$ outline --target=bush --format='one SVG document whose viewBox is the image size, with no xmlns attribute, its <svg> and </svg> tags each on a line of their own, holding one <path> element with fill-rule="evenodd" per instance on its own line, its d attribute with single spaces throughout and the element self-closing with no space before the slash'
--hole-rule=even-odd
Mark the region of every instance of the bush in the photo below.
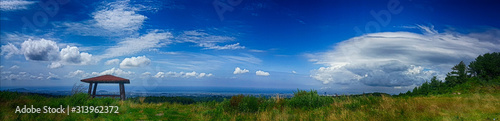
<svg viewBox="0 0 500 121">
<path fill-rule="evenodd" d="M 225 110 L 230 111 L 249 112 L 256 112 L 260 109 L 265 109 L 267 105 L 268 104 L 262 104 L 266 101 L 265 100 L 264 98 L 258 98 L 254 96 L 246 96 L 239 94 L 241 95 L 232 96 L 230 100 L 228 101 L 223 101 L 223 105 Z"/>
<path fill-rule="evenodd" d="M 306 109 L 311 109 L 327 105 L 332 103 L 333 102 L 333 98 L 329 97 L 322 97 L 318 95 L 316 90 L 312 90 L 308 92 L 303 90 L 297 90 L 297 92 L 294 92 L 294 97 L 291 98 L 289 102 L 288 100 L 288 104 L 290 107 Z"/>
</svg>

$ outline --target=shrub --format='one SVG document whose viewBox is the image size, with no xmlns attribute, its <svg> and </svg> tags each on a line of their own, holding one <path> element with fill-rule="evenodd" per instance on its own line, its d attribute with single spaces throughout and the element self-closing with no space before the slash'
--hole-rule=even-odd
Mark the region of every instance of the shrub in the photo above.
<svg viewBox="0 0 500 121">
<path fill-rule="evenodd" d="M 223 106 L 226 111 L 230 111 L 249 112 L 256 112 L 260 109 L 265 109 L 267 105 L 268 104 L 263 104 L 265 100 L 264 98 L 258 98 L 254 96 L 249 96 L 239 95 L 235 95 L 237 96 L 232 96 L 230 100 L 228 101 L 224 101 L 222 102 Z"/>
<path fill-rule="evenodd" d="M 330 97 L 322 97 L 318 95 L 316 90 L 312 90 L 308 92 L 303 90 L 297 90 L 297 92 L 294 92 L 294 97 L 293 97 L 288 101 L 288 105 L 291 107 L 298 108 L 307 109 L 311 109 L 327 105 L 332 103 L 333 101 L 334 100 Z"/>
</svg>

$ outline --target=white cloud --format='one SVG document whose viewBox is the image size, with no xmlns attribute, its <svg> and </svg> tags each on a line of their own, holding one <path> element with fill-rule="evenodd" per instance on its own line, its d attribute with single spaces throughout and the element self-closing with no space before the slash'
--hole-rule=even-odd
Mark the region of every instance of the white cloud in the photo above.
<svg viewBox="0 0 500 121">
<path fill-rule="evenodd" d="M 232 73 L 235 74 L 239 74 L 248 73 L 249 71 L 250 70 L 244 69 L 243 70 L 238 67 L 236 67 L 234 72 Z"/>
<path fill-rule="evenodd" d="M 263 50 L 252 49 L 248 51 L 252 52 L 261 53 L 265 52 L 267 51 Z"/>
<path fill-rule="evenodd" d="M 51 40 L 47 40 L 43 38 L 39 40 L 33 40 L 29 39 L 21 43 L 21 50 L 18 50 L 17 47 L 10 43 L 2 46 L 2 55 L 7 52 L 6 59 L 14 54 L 24 54 L 26 60 L 45 61 L 49 61 L 53 62 L 47 68 L 59 68 L 65 65 L 87 65 L 91 63 L 93 59 L 92 55 L 84 52 L 80 52 L 78 47 L 73 46 L 69 46 L 65 44 L 60 45 L 66 45 L 66 48 L 61 49 L 60 51 L 57 43 Z"/>
<path fill-rule="evenodd" d="M 67 73 L 69 74 L 65 77 L 78 77 L 85 78 L 89 76 L 90 75 L 84 72 L 86 71 L 81 70 L 77 70 L 75 71 Z"/>
<path fill-rule="evenodd" d="M 135 73 L 130 71 L 126 71 L 116 68 L 112 68 L 107 70 L 106 70 L 100 73 L 97 74 L 99 75 L 95 75 L 98 73 L 93 73 L 91 74 L 97 76 L 104 75 L 113 75 L 125 77 L 130 77 Z"/>
<path fill-rule="evenodd" d="M 17 47 L 10 43 L 6 44 L 8 45 L 2 45 L 1 47 L 1 51 L 0 55 L 4 55 L 5 53 L 5 58 L 7 58 L 7 59 L 11 57 L 12 55 L 17 54 L 21 54 L 21 52 Z"/>
<path fill-rule="evenodd" d="M 127 37 L 138 33 L 137 31 L 141 29 L 144 23 L 148 18 L 144 15 L 143 15 L 138 12 L 145 11 L 151 12 L 151 10 L 157 9 L 150 6 L 156 6 L 155 5 L 147 6 L 139 4 L 130 4 L 130 0 L 120 0 L 113 2 L 104 2 L 90 15 L 93 19 L 80 22 L 61 22 L 56 24 L 57 27 L 62 28 L 66 28 L 64 32 L 68 32 L 85 36 L 123 36 Z"/>
<path fill-rule="evenodd" d="M 105 65 L 113 65 L 121 63 L 120 62 L 120 60 L 118 59 L 112 59 L 107 61 L 106 60 Z"/>
<path fill-rule="evenodd" d="M 216 44 L 229 42 L 237 40 L 234 37 L 224 36 L 213 35 L 209 34 L 202 30 L 194 30 L 192 31 L 186 31 L 181 35 L 176 37 L 177 42 L 186 42 L 195 43 L 197 46 L 202 47 L 205 49 L 225 50 L 227 50 L 244 49 L 245 47 L 240 45 L 240 43 L 231 44 L 227 44 L 223 46 L 218 45 Z"/>
<path fill-rule="evenodd" d="M 145 50 L 157 47 L 161 47 L 163 45 L 171 43 L 170 38 L 172 38 L 172 36 L 170 32 L 160 32 L 156 30 L 157 31 L 152 31 L 147 34 L 141 36 L 137 38 L 128 38 L 124 39 L 124 41 L 119 42 L 118 45 L 111 47 L 104 52 L 106 53 L 96 58 L 102 59 L 103 58 L 109 58 L 127 55 L 132 54 Z"/>
<path fill-rule="evenodd" d="M 256 75 L 261 76 L 269 76 L 270 75 L 269 72 L 266 72 L 259 70 L 257 72 L 256 70 Z"/>
<path fill-rule="evenodd" d="M 140 67 L 149 65 L 151 62 L 151 60 L 145 56 L 140 56 L 136 57 L 126 58 L 120 63 L 120 68 L 127 68 Z"/>
<path fill-rule="evenodd" d="M 453 32 L 449 32 L 439 33 L 431 27 L 419 26 L 425 34 L 421 34 L 406 32 L 390 32 L 374 33 L 352 38 L 337 44 L 334 49 L 327 52 L 307 55 L 317 64 L 322 64 L 326 66 L 312 71 L 311 77 L 326 84 L 330 83 L 343 84 L 360 83 L 371 86 L 401 86 L 418 85 L 434 76 L 442 77 L 445 73 L 449 72 L 451 67 L 462 60 L 466 61 L 470 61 L 482 54 L 489 52 L 499 51 L 499 46 L 487 41 L 481 41 L 475 38 L 465 35 Z"/>
<path fill-rule="evenodd" d="M 18 81 L 25 81 L 42 80 L 60 80 L 59 76 L 56 74 L 49 72 L 48 71 L 48 75 L 47 75 L 40 73 L 38 75 L 27 72 L 16 72 L 6 71 L 2 71 L 2 73 L 0 73 L 0 80 L 5 81 L 3 80 Z M 21 82 L 24 83 L 26 82 Z M 27 82 L 30 83 L 32 82 Z"/>
<path fill-rule="evenodd" d="M 197 78 L 210 77 L 214 75 L 210 73 L 198 73 L 194 71 L 190 72 L 174 72 L 170 71 L 168 72 L 159 72 L 155 75 L 153 77 L 157 78 L 174 77 L 174 78 L 177 77 L 188 78 L 192 77 Z"/>
<path fill-rule="evenodd" d="M 36 79 L 37 80 L 41 80 L 46 79 L 45 75 L 42 74 L 38 75 L 33 75 L 27 72 L 20 72 L 16 73 L 8 71 L 2 71 L 2 73 L 0 75 L 0 80 L 5 81 L 3 80 L 18 81 L 31 81 Z"/>
<path fill-rule="evenodd" d="M 257 58 L 252 55 L 248 54 L 242 54 L 245 56 L 220 56 L 223 58 L 228 60 L 229 61 L 236 63 L 240 63 L 245 64 L 250 63 L 255 64 L 259 64 L 263 61 L 261 59 Z"/>
<path fill-rule="evenodd" d="M 154 76 L 152 77 L 159 78 L 164 78 L 165 77 L 165 73 L 163 72 L 159 72 Z"/>
<path fill-rule="evenodd" d="M 96 22 L 96 25 L 105 29 L 113 31 L 135 31 L 141 28 L 143 24 L 143 23 L 147 17 L 143 15 L 137 13 L 140 9 L 130 6 L 129 3 L 130 1 L 126 0 L 124 1 L 118 1 L 106 4 L 99 10 L 93 13 L 92 12 L 93 17 Z"/>
<path fill-rule="evenodd" d="M 54 61 L 59 59 L 59 48 L 56 43 L 56 42 L 49 40 L 42 39 L 33 41 L 34 40 L 28 39 L 30 40 L 24 41 L 21 45 L 21 51 L 24 53 L 26 60 L 45 61 Z"/>
<path fill-rule="evenodd" d="M 13 66 L 8 69 L 11 69 L 12 70 L 20 68 L 18 65 L 13 65 Z"/>
<path fill-rule="evenodd" d="M 113 75 L 122 77 L 126 77 L 128 78 L 133 77 L 135 73 L 130 71 L 125 71 L 118 68 L 112 68 L 101 72 L 97 72 L 87 73 L 86 72 L 82 70 L 78 70 L 71 72 L 67 73 L 69 74 L 65 76 L 67 77 L 73 78 L 87 78 L 95 76 L 108 75 Z"/>
<path fill-rule="evenodd" d="M 60 80 L 59 76 L 50 72 L 49 71 L 49 76 L 45 79 L 52 80 Z"/>
<path fill-rule="evenodd" d="M 200 43 L 199 46 L 202 47 L 206 47 L 203 49 L 208 49 L 223 50 L 228 50 L 243 49 L 246 47 L 238 45 L 241 43 L 239 43 L 227 45 L 222 46 L 216 45 L 213 43 Z"/>
<path fill-rule="evenodd" d="M 60 62 L 52 62 L 51 64 L 47 66 L 47 67 L 52 69 L 64 67 L 63 66 Z"/>
<path fill-rule="evenodd" d="M 151 73 L 149 72 L 145 72 L 141 74 L 141 78 L 146 78 L 151 76 Z"/>
<path fill-rule="evenodd" d="M 298 73 L 296 71 L 292 71 L 293 75 L 294 74 Z"/>
<path fill-rule="evenodd" d="M 67 47 L 62 49 L 60 53 L 61 59 L 62 62 L 67 64 L 71 64 L 86 65 L 90 63 L 92 59 L 92 55 L 87 53 L 83 52 L 80 53 L 79 49 L 76 47 L 67 46 Z"/>
<path fill-rule="evenodd" d="M 0 10 L 3 11 L 10 11 L 21 10 L 28 9 L 28 6 L 37 2 L 33 1 L 19 0 L 3 0 L 1 1 L 0 2 Z"/>
</svg>

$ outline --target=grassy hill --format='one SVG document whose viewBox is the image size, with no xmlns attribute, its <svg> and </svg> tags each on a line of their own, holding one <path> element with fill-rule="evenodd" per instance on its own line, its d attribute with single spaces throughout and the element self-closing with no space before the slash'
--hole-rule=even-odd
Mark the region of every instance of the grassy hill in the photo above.
<svg viewBox="0 0 500 121">
<path fill-rule="evenodd" d="M 454 94 L 445 94 L 426 96 L 403 96 L 395 97 L 387 95 L 373 96 L 374 95 L 354 96 L 328 97 L 320 96 L 313 91 L 300 91 L 295 93 L 295 97 L 287 99 L 277 97 L 269 98 L 265 98 L 249 96 L 234 96 L 221 102 L 214 101 L 185 104 L 181 102 L 149 103 L 133 100 L 120 101 L 116 99 L 104 98 L 89 99 L 87 94 L 77 94 L 72 96 L 62 97 L 46 97 L 38 95 L 9 92 L 0 92 L 0 119 L 5 121 L 12 120 L 491 120 L 500 118 L 500 94 L 497 87 L 495 93 L 476 93 Z M 64 114 L 23 114 L 15 113 L 16 107 L 25 105 L 39 107 L 47 106 L 56 107 L 69 105 L 73 106 L 119 106 L 119 114 L 93 113 L 80 114 L 76 113 Z"/>
</svg>

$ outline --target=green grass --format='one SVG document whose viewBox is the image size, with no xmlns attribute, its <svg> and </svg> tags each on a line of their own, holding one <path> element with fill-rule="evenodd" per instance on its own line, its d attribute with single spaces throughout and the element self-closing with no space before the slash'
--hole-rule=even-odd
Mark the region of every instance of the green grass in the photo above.
<svg viewBox="0 0 500 121">
<path fill-rule="evenodd" d="M 164 98 L 168 102 L 158 103 L 152 103 L 144 102 L 147 98 L 142 101 L 135 99 L 120 101 L 116 99 L 106 98 L 89 99 L 87 94 L 80 94 L 64 97 L 47 97 L 38 95 L 9 92 L 0 92 L 0 120 L 8 121 L 9 120 L 491 120 L 495 119 L 499 121 L 500 115 L 500 93 L 468 93 L 459 95 L 451 94 L 409 97 L 409 96 L 394 97 L 387 95 L 380 95 L 376 96 L 368 95 L 333 97 L 323 97 L 318 95 L 312 91 L 299 91 L 296 92 L 294 97 L 286 99 L 278 96 L 269 98 L 239 95 L 225 100 L 221 102 L 209 101 L 190 103 L 174 102 L 172 98 Z M 49 106 L 56 107 L 60 105 L 81 106 L 120 106 L 119 114 L 98 114 L 94 113 L 86 114 L 81 114 L 71 113 L 70 115 L 64 114 L 24 114 L 14 113 L 16 106 L 33 105 L 37 107 Z M 185 101 L 187 99 L 178 98 Z"/>
</svg>

